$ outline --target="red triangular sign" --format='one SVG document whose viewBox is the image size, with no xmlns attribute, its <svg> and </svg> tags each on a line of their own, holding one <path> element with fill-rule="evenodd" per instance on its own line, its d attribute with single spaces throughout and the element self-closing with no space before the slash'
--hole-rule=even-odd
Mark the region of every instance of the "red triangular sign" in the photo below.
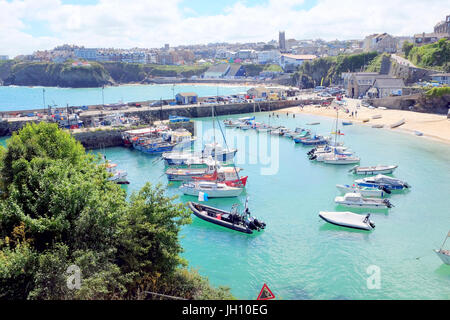
<svg viewBox="0 0 450 320">
<path fill-rule="evenodd" d="M 257 300 L 267 300 L 274 299 L 275 297 L 271 290 L 268 287 L 265 283 L 264 284 L 258 297 Z"/>
</svg>

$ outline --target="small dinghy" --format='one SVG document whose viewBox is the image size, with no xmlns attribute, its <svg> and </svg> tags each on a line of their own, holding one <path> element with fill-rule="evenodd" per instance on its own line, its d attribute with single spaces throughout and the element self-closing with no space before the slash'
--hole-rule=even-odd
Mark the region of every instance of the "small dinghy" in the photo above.
<svg viewBox="0 0 450 320">
<path fill-rule="evenodd" d="M 307 123 L 307 125 L 318 125 L 321 123 L 319 122 L 310 122 L 312 123 Z"/>
<path fill-rule="evenodd" d="M 343 126 L 347 125 L 351 125 L 354 123 L 350 121 L 342 121 L 342 125 L 345 125 Z"/>
<path fill-rule="evenodd" d="M 348 193 L 359 193 L 363 196 L 366 197 L 370 197 L 383 198 L 385 194 L 389 194 L 392 192 L 391 191 L 378 188 L 368 187 L 361 187 L 357 185 L 350 185 L 346 184 L 346 185 L 337 184 L 336 186 L 338 190 L 345 194 Z"/>
<path fill-rule="evenodd" d="M 376 115 L 372 116 L 372 119 L 381 119 L 382 117 L 382 115 Z"/>
<path fill-rule="evenodd" d="M 379 165 L 375 166 L 363 167 L 357 165 L 350 169 L 349 172 L 360 175 L 365 175 L 386 174 L 390 174 L 399 166 L 393 165 Z"/>
<path fill-rule="evenodd" d="M 364 124 L 365 123 L 370 121 L 370 118 L 367 118 L 362 120 Z"/>
<path fill-rule="evenodd" d="M 391 125 L 390 128 L 394 128 L 398 127 L 402 125 L 406 122 L 405 119 L 401 119 L 401 120 Z"/>
<path fill-rule="evenodd" d="M 423 136 L 423 133 L 419 131 L 414 131 L 414 134 L 418 136 Z"/>
<path fill-rule="evenodd" d="M 435 252 L 438 256 L 443 262 L 445 264 L 450 265 L 450 250 L 444 250 L 443 248 L 447 239 L 450 237 L 450 231 L 449 231 L 440 249 L 438 250 L 434 250 Z"/>
<path fill-rule="evenodd" d="M 237 204 L 233 205 L 230 212 L 195 202 L 189 202 L 188 205 L 192 212 L 201 219 L 215 224 L 224 227 L 244 233 L 251 234 L 255 231 L 260 231 L 266 228 L 266 223 L 251 216 L 246 203 L 245 209 L 243 213 L 239 213 L 237 209 Z"/>
<path fill-rule="evenodd" d="M 385 126 L 382 124 L 376 124 L 371 126 L 373 127 L 371 128 L 382 128 Z"/>
<path fill-rule="evenodd" d="M 388 209 L 393 207 L 393 206 L 388 199 L 383 199 L 365 198 L 359 193 L 348 193 L 343 196 L 339 196 L 334 199 L 336 204 L 354 208 L 380 209 Z"/>
<path fill-rule="evenodd" d="M 327 212 L 321 211 L 319 213 L 319 217 L 328 222 L 335 225 L 351 228 L 365 230 L 369 231 L 375 228 L 375 224 L 370 220 L 370 214 L 364 215 L 357 214 L 350 212 Z"/>
<path fill-rule="evenodd" d="M 343 165 L 359 163 L 360 162 L 360 158 L 355 156 L 349 155 L 343 155 L 335 153 L 327 157 L 326 155 L 324 159 L 323 158 L 323 162 L 327 164 Z"/>
</svg>

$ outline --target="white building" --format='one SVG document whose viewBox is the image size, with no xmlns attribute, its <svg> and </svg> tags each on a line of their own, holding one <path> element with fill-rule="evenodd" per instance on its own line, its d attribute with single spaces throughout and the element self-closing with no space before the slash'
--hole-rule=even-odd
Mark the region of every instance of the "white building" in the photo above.
<svg viewBox="0 0 450 320">
<path fill-rule="evenodd" d="M 258 64 L 277 63 L 279 62 L 280 58 L 280 52 L 277 50 L 272 50 L 268 51 L 261 51 L 257 53 L 257 58 Z"/>
<path fill-rule="evenodd" d="M 80 59 L 91 60 L 97 60 L 97 54 L 98 50 L 94 48 L 78 48 L 80 49 L 75 49 L 74 53 L 76 57 Z"/>
<path fill-rule="evenodd" d="M 279 64 L 285 71 L 289 71 L 294 69 L 298 66 L 302 65 L 304 61 L 310 61 L 316 58 L 318 58 L 314 55 L 303 55 L 285 54 L 281 54 L 279 62 Z"/>
</svg>

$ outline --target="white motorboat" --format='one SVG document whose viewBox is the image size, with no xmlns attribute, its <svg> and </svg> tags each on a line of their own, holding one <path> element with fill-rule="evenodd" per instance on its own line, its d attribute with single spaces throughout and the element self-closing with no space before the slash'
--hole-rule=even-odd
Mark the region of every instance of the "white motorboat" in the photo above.
<svg viewBox="0 0 450 320">
<path fill-rule="evenodd" d="M 319 213 L 319 217 L 328 222 L 335 225 L 351 228 L 365 230 L 372 230 L 375 228 L 375 224 L 370 220 L 370 214 L 364 215 L 357 214 L 350 212 L 329 212 L 321 211 Z"/>
<path fill-rule="evenodd" d="M 435 252 L 438 256 L 445 264 L 450 265 L 450 250 L 444 250 L 443 248 L 447 239 L 450 237 L 450 231 L 449 231 L 440 249 L 438 250 L 434 250 Z"/>
<path fill-rule="evenodd" d="M 363 167 L 357 165 L 349 170 L 349 172 L 360 175 L 365 175 L 386 174 L 390 174 L 394 172 L 394 170 L 399 166 L 395 165 L 379 165 L 375 166 Z"/>
<path fill-rule="evenodd" d="M 208 198 L 217 198 L 232 197 L 236 197 L 240 195 L 244 189 L 242 188 L 232 187 L 227 185 L 223 183 L 210 182 L 206 181 L 195 182 L 181 185 L 180 189 L 184 194 L 194 196 L 198 196 L 200 192 L 202 192 L 207 195 Z"/>
<path fill-rule="evenodd" d="M 393 206 L 388 199 L 365 198 L 359 193 L 348 193 L 343 196 L 339 196 L 335 198 L 335 203 L 348 207 L 357 208 L 382 209 L 390 208 Z"/>
<path fill-rule="evenodd" d="M 360 163 L 360 158 L 355 156 L 341 155 L 337 154 L 333 154 L 333 155 L 324 158 L 323 162 L 329 164 L 343 164 L 341 165 L 350 164 Z"/>
<path fill-rule="evenodd" d="M 383 198 L 386 194 L 387 193 L 383 190 L 378 188 L 368 187 L 363 187 L 356 185 L 343 185 L 337 184 L 336 186 L 338 190 L 345 194 L 348 193 L 359 193 L 363 196 L 366 197 L 370 197 Z M 390 193 L 389 189 L 387 191 Z"/>
<path fill-rule="evenodd" d="M 107 163 L 106 166 L 106 171 L 112 174 L 112 176 L 108 178 L 108 182 L 109 181 L 119 184 L 124 184 L 128 183 L 127 178 L 127 172 L 122 170 L 117 170 L 117 164 L 111 163 Z"/>
</svg>

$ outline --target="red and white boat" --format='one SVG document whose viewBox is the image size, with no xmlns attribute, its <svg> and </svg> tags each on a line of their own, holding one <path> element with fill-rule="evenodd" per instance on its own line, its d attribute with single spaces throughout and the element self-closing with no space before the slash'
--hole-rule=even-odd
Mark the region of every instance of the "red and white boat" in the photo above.
<svg viewBox="0 0 450 320">
<path fill-rule="evenodd" d="M 213 181 L 220 182 L 232 187 L 245 187 L 247 182 L 248 176 L 238 177 L 238 179 L 235 179 L 237 175 L 236 173 L 233 175 L 222 172 L 218 172 L 216 171 L 212 174 L 207 174 L 197 177 L 192 177 L 193 180 L 198 181 Z"/>
</svg>

